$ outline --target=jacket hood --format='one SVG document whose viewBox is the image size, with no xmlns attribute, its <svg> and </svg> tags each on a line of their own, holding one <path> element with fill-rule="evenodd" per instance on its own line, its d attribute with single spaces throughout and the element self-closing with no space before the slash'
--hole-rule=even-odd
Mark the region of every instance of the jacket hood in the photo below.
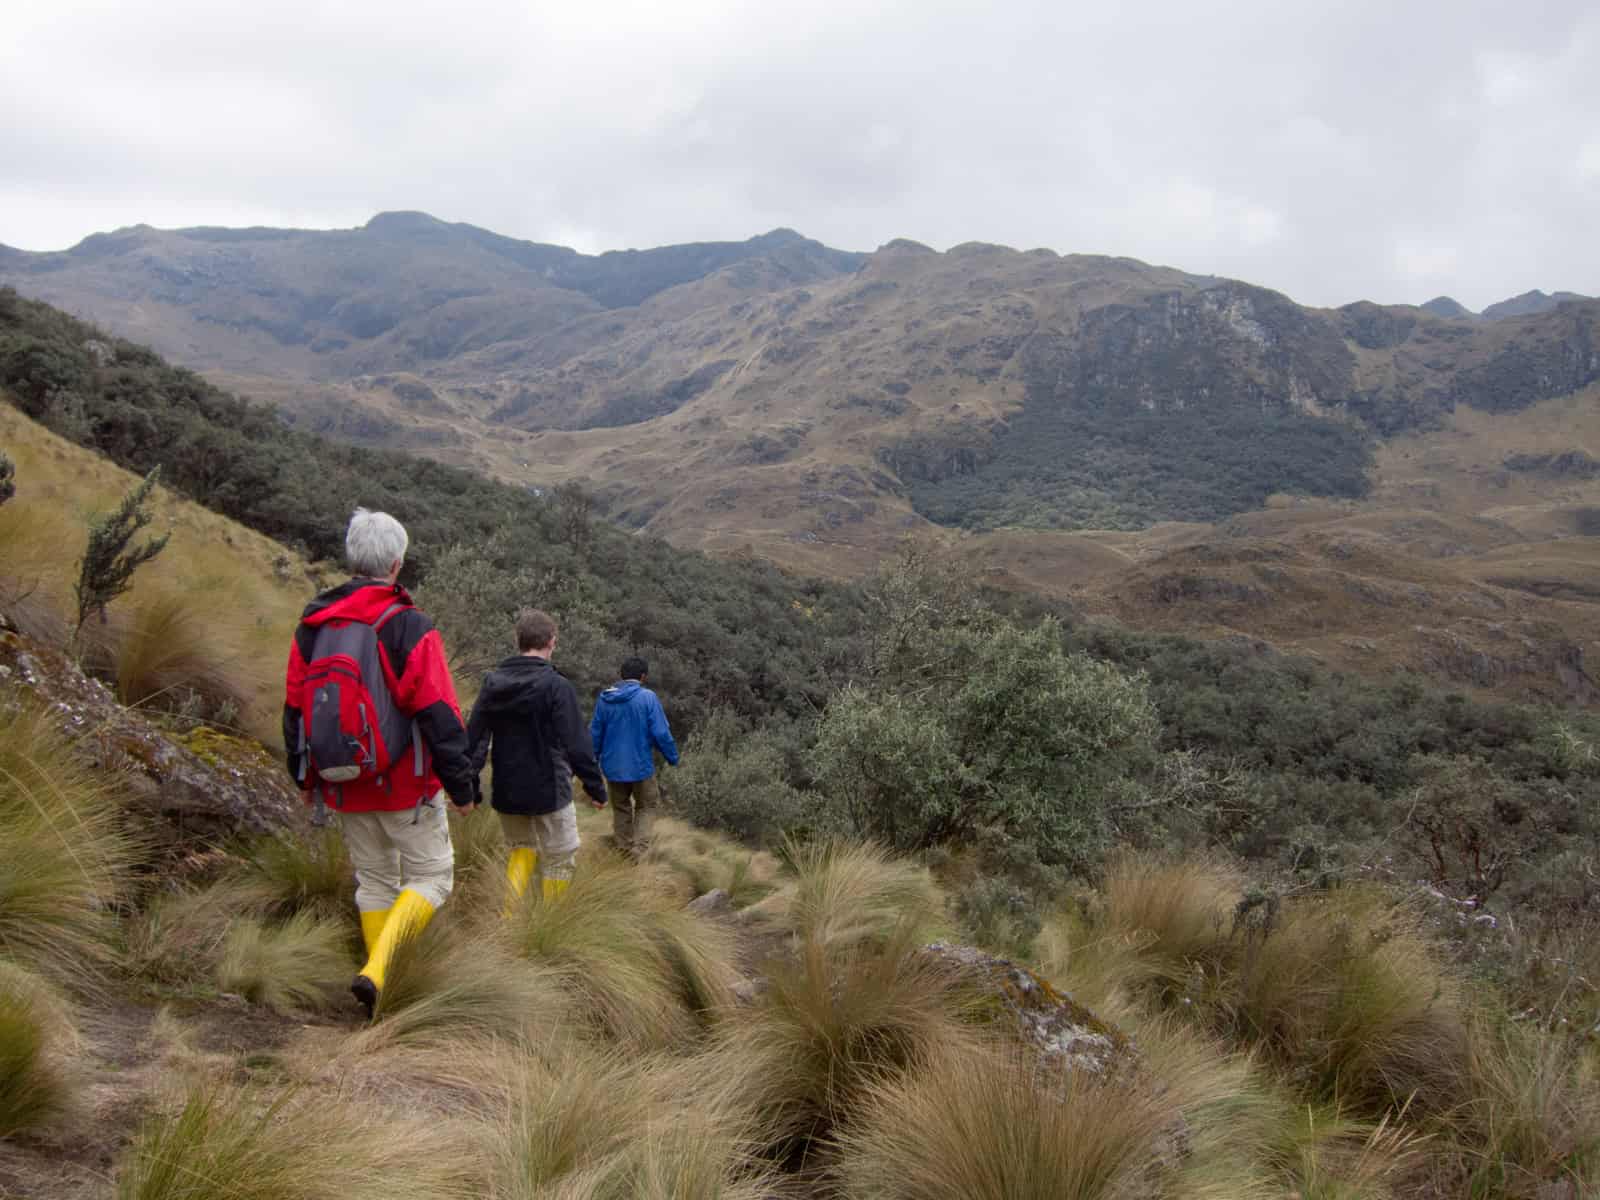
<svg viewBox="0 0 1600 1200">
<path fill-rule="evenodd" d="M 503 660 L 485 679 L 478 703 L 488 712 L 507 713 L 530 708 L 539 693 L 539 685 L 544 677 L 555 670 L 546 659 L 518 654 Z"/>
<path fill-rule="evenodd" d="M 412 608 L 412 601 L 407 592 L 397 584 L 391 585 L 378 580 L 355 579 L 319 595 L 307 605 L 302 615 L 302 622 L 315 626 L 337 619 L 374 622 L 389 608 L 397 603 Z"/>
<path fill-rule="evenodd" d="M 600 693 L 600 700 L 607 703 L 624 703 L 632 699 L 642 687 L 639 681 L 630 679 L 621 682 L 606 689 Z"/>
</svg>

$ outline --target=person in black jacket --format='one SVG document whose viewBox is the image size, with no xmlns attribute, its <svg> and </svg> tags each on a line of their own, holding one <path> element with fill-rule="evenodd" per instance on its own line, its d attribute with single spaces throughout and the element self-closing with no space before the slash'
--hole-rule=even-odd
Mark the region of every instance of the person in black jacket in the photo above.
<svg viewBox="0 0 1600 1200">
<path fill-rule="evenodd" d="M 492 750 L 492 807 L 498 812 L 510 851 L 506 871 L 514 900 L 522 896 L 536 873 L 541 877 L 543 898 L 553 901 L 569 885 L 579 841 L 572 795 L 572 778 L 575 773 L 597 810 L 606 804 L 605 787 L 572 684 L 549 662 L 557 640 L 557 622 L 546 612 L 529 608 L 518 615 L 515 628 L 519 653 L 503 661 L 485 678 L 468 724 L 469 755 L 474 773 L 480 773 Z"/>
</svg>

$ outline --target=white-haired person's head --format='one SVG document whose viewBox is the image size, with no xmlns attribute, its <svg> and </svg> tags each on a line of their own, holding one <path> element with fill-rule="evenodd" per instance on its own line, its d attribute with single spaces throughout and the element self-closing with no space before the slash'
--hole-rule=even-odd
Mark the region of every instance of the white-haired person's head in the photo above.
<svg viewBox="0 0 1600 1200">
<path fill-rule="evenodd" d="M 401 523 L 389 514 L 358 507 L 350 520 L 345 541 L 348 568 L 357 576 L 378 579 L 394 579 L 405 556 L 409 542 L 407 532 Z"/>
</svg>

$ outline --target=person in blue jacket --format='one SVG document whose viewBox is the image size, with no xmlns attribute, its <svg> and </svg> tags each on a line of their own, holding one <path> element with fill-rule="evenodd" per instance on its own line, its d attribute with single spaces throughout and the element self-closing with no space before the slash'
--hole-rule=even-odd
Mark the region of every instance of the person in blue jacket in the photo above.
<svg viewBox="0 0 1600 1200">
<path fill-rule="evenodd" d="M 620 665 L 620 682 L 600 692 L 590 728 L 591 740 L 601 766 L 613 815 L 613 834 L 618 850 L 637 860 L 648 849 L 651 827 L 660 796 L 655 773 L 654 751 L 658 749 L 668 764 L 676 766 L 680 757 L 662 707 L 655 693 L 644 686 L 649 664 L 643 657 L 631 656 Z"/>
</svg>

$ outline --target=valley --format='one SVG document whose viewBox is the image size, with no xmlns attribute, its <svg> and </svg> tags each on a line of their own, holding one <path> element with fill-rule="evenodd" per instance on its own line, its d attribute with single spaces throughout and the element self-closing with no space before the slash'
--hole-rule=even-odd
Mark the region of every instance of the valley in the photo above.
<svg viewBox="0 0 1600 1200">
<path fill-rule="evenodd" d="M 909 535 L 946 543 L 994 586 L 1032 592 L 1138 627 L 1249 640 L 1355 671 L 1417 670 L 1467 690 L 1587 704 L 1595 694 L 1584 659 L 1598 651 L 1600 571 L 1592 540 L 1600 476 L 1588 447 L 1600 444 L 1600 302 L 1533 292 L 1474 315 L 1452 302 L 1310 310 L 1263 288 L 1124 259 L 968 244 L 942 253 L 902 240 L 865 255 L 837 251 L 783 230 L 745 241 L 587 257 L 401 212 L 349 231 L 123 229 L 54 256 L 0 250 L 0 281 L 141 339 L 241 395 L 275 404 L 297 428 L 362 445 L 400 448 L 532 489 L 577 483 L 622 527 L 680 546 L 841 580 L 867 575 Z"/>
</svg>

